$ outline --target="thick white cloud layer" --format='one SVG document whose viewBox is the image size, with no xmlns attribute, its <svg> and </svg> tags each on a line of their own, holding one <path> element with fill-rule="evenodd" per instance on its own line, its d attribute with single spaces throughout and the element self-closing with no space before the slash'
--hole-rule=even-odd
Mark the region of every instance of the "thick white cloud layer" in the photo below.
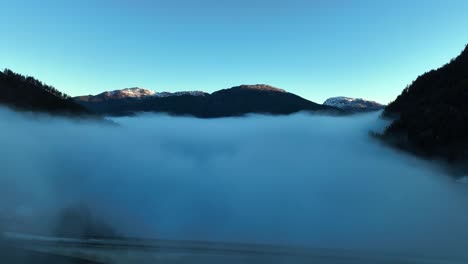
<svg viewBox="0 0 468 264">
<path fill-rule="evenodd" d="M 437 252 L 448 251 L 462 253 L 468 242 L 468 201 L 466 185 L 459 184 L 430 164 L 383 146 L 368 136 L 368 130 L 381 130 L 387 123 L 377 118 L 379 113 L 358 115 L 349 117 L 333 117 L 298 114 L 280 117 L 254 116 L 240 118 L 202 119 L 156 115 L 114 119 L 119 126 L 19 114 L 3 109 L 0 113 L 0 190 L 2 194 L 0 209 L 6 228 L 46 226 L 53 230 L 53 216 L 58 208 L 84 204 L 96 215 L 113 226 L 123 235 L 178 239 L 231 241 L 304 245 L 325 248 L 334 248 Z"/>
</svg>

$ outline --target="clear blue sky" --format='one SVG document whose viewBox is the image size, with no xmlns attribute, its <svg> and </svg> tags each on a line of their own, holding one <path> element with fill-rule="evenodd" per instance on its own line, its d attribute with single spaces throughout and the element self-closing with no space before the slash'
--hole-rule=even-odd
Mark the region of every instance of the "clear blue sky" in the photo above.
<svg viewBox="0 0 468 264">
<path fill-rule="evenodd" d="M 420 0 L 365 1 L 357 0 L 196 0 L 85 0 L 75 1 L 53 0 L 18 0 L 12 1 L 0 0 L 0 23 L 2 30 L 0 41 L 0 68 L 10 68 L 15 71 L 36 77 L 71 95 L 93 94 L 108 90 L 139 86 L 159 91 L 196 90 L 212 91 L 240 84 L 265 83 L 280 87 L 320 103 L 328 97 L 340 95 L 369 98 L 386 103 L 394 99 L 403 88 L 423 72 L 442 65 L 458 54 L 468 42 L 468 0 Z"/>
</svg>

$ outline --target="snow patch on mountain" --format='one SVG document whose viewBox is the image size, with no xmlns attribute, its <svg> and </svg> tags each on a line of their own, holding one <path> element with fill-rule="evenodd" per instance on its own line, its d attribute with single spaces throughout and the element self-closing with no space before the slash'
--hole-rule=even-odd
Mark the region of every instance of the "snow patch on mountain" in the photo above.
<svg viewBox="0 0 468 264">
<path fill-rule="evenodd" d="M 333 97 L 326 100 L 323 104 L 329 106 L 340 108 L 344 110 L 357 111 L 375 111 L 383 109 L 385 106 L 381 104 L 374 101 L 372 101 L 360 98 L 356 98 L 340 96 L 338 97 Z"/>
<path fill-rule="evenodd" d="M 136 88 L 126 88 L 121 90 L 117 90 L 105 92 L 105 94 L 106 94 L 112 97 L 115 96 L 125 98 L 131 97 L 132 98 L 137 98 L 149 96 L 153 96 L 157 93 L 154 91 L 142 88 L 134 87 Z"/>
<path fill-rule="evenodd" d="M 153 96 L 160 97 L 178 96 L 188 95 L 195 96 L 204 96 L 208 94 L 202 91 L 181 91 L 179 92 L 173 92 L 175 93 L 167 92 L 159 92 L 154 94 Z"/>
<path fill-rule="evenodd" d="M 92 95 L 88 96 L 82 96 L 77 98 L 88 101 L 105 100 L 113 100 L 133 98 L 138 99 L 142 99 L 152 97 L 160 97 L 181 96 L 185 95 L 198 96 L 204 96 L 208 94 L 201 91 L 192 91 L 168 92 L 157 92 L 152 90 L 136 87 L 134 88 L 127 88 L 119 90 L 107 91 L 97 95 L 93 96 Z"/>
</svg>

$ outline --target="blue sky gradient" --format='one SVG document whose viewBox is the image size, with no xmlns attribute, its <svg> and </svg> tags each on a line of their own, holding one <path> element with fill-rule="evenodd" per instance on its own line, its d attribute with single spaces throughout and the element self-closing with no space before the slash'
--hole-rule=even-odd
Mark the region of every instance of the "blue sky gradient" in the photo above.
<svg viewBox="0 0 468 264">
<path fill-rule="evenodd" d="M 0 0 L 0 21 L 3 32 L 0 43 L 0 68 L 6 68 L 35 77 L 73 96 L 137 86 L 159 91 L 202 90 L 209 92 L 241 84 L 264 83 L 279 87 L 320 103 L 328 97 L 341 95 L 367 98 L 387 103 L 395 98 L 405 86 L 425 71 L 441 66 L 459 53 L 468 42 L 468 1 L 456 0 L 440 1 L 432 0 L 396 1 L 296 0 L 240 0 L 236 1 L 212 0 L 187 1 L 181 0 L 100 0 L 64 1 L 60 0 L 30 1 L 23 0 L 9 1 Z"/>
</svg>

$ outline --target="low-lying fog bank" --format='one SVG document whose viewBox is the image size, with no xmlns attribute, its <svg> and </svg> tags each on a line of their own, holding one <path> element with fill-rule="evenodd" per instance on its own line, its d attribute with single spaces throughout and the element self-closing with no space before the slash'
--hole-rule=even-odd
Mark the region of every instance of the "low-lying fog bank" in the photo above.
<svg viewBox="0 0 468 264">
<path fill-rule="evenodd" d="M 341 117 L 316 116 L 305 114 L 278 117 L 266 116 L 253 116 L 241 118 L 203 119 L 154 115 L 114 119 L 120 127 L 45 117 L 34 118 L 0 109 L 0 191 L 2 195 L 0 202 L 0 225 L 9 230 L 36 230 L 54 232 L 63 224 L 63 209 L 77 206 L 89 209 L 96 222 L 106 222 L 119 234 L 128 236 L 200 240 L 212 240 L 303 245 L 324 248 L 418 251 L 428 253 L 463 253 L 468 241 L 468 218 L 466 185 L 459 184 L 424 162 L 382 146 L 368 136 L 368 130 L 381 130 L 387 123 L 378 119 L 378 113 Z M 72 212 L 68 212 L 68 219 L 75 219 Z"/>
</svg>

